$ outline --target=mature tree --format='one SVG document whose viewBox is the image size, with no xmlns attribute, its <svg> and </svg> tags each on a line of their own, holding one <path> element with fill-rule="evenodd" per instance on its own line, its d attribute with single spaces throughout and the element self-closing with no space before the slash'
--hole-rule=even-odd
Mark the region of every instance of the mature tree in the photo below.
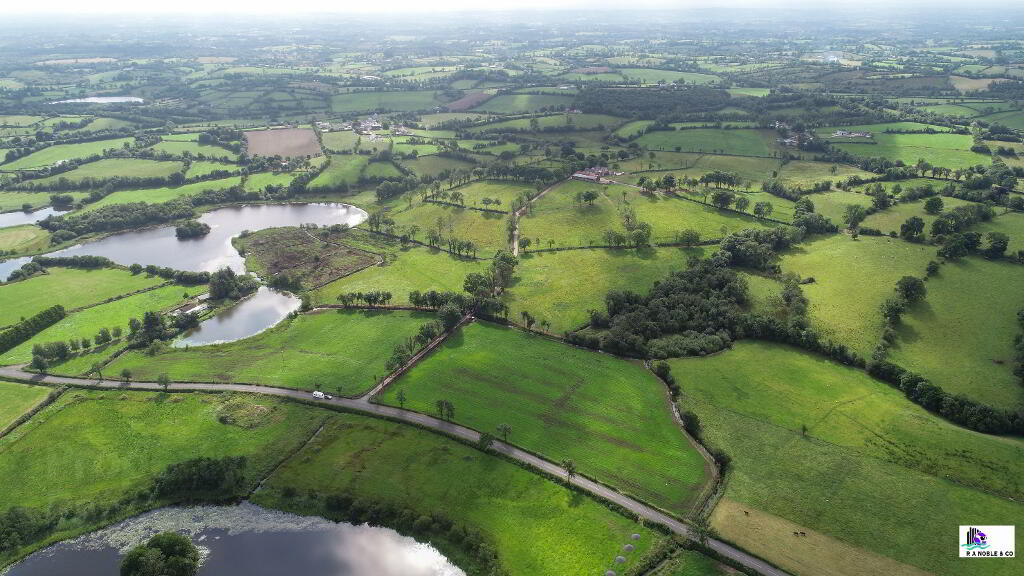
<svg viewBox="0 0 1024 576">
<path fill-rule="evenodd" d="M 717 207 L 723 209 L 728 207 L 733 201 L 734 195 L 727 190 L 721 189 L 715 191 L 712 195 L 711 203 Z"/>
<path fill-rule="evenodd" d="M 592 206 L 594 202 L 599 196 L 598 192 L 592 190 L 588 190 L 582 193 L 582 200 Z"/>
<path fill-rule="evenodd" d="M 739 196 L 735 201 L 734 205 L 736 209 L 742 212 L 746 211 L 747 208 L 750 204 L 750 200 L 745 196 Z"/>
<path fill-rule="evenodd" d="M 912 304 L 920 301 L 925 298 L 927 291 L 925 283 L 922 279 L 911 276 L 903 276 L 897 283 L 896 289 L 898 294 L 907 302 Z"/>
<path fill-rule="evenodd" d="M 133 374 L 131 370 L 127 368 L 125 368 L 120 373 L 122 380 L 126 383 L 130 382 L 132 375 Z"/>
<path fill-rule="evenodd" d="M 496 431 L 502 436 L 504 442 L 508 442 L 508 436 L 511 432 L 511 426 L 505 423 L 501 423 L 496 427 Z"/>
<path fill-rule="evenodd" d="M 495 439 L 493 435 L 487 432 L 481 432 L 477 444 L 478 448 L 484 451 L 489 451 L 494 443 Z"/>
<path fill-rule="evenodd" d="M 901 226 L 900 231 L 900 236 L 909 241 L 921 241 L 924 237 L 924 230 L 925 224 L 924 220 L 917 216 L 912 216 L 905 221 Z"/>
<path fill-rule="evenodd" d="M 445 331 L 451 331 L 456 327 L 463 317 L 463 312 L 459 307 L 453 304 L 446 304 L 438 309 L 438 319 L 440 320 Z"/>
<path fill-rule="evenodd" d="M 566 473 L 567 481 L 571 481 L 572 478 L 575 477 L 577 471 L 575 462 L 571 459 L 563 459 L 560 466 L 564 469 Z"/>
<path fill-rule="evenodd" d="M 867 214 L 863 206 L 853 204 L 847 205 L 844 211 L 844 222 L 850 230 L 857 228 L 862 221 L 866 218 Z"/>
<path fill-rule="evenodd" d="M 169 375 L 165 373 L 161 373 L 157 379 L 157 383 L 163 388 L 165 392 L 168 391 L 171 381 Z"/>
<path fill-rule="evenodd" d="M 985 258 L 994 259 L 1002 258 L 1008 247 L 1010 239 L 1005 233 L 997 232 L 989 232 L 986 237 L 988 244 L 983 252 Z"/>
<path fill-rule="evenodd" d="M 753 210 L 754 215 L 763 218 L 767 218 L 771 216 L 773 211 L 773 206 L 770 202 L 764 201 L 760 201 L 755 204 Z"/>
<path fill-rule="evenodd" d="M 135 547 L 127 553 L 121 563 L 120 576 L 194 576 L 198 570 L 199 562 L 198 550 L 188 537 L 175 532 L 166 532 L 154 536 L 145 544 Z"/>
<path fill-rule="evenodd" d="M 924 201 L 924 209 L 926 213 L 934 215 L 942 212 L 944 205 L 942 198 L 937 196 L 933 196 Z"/>
</svg>

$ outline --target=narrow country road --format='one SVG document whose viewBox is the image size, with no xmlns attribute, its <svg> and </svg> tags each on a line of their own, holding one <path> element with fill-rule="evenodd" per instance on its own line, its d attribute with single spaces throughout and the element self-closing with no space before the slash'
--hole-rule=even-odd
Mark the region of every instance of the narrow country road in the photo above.
<svg viewBox="0 0 1024 576">
<path fill-rule="evenodd" d="M 369 402 L 372 394 L 366 394 L 358 398 L 337 398 L 317 400 L 307 391 L 255 385 L 176 382 L 168 385 L 168 390 L 183 392 L 189 391 L 234 392 L 262 394 L 296 399 L 317 404 L 337 406 L 349 410 L 406 422 L 476 443 L 481 435 L 475 430 L 424 414 Z M 579 476 L 574 476 L 569 480 L 571 484 L 593 495 L 618 505 L 646 521 L 662 525 L 679 535 L 691 537 L 689 526 L 677 519 L 604 485 Z M 164 387 L 154 382 L 128 382 L 36 374 L 22 371 L 20 366 L 0 367 L 0 377 L 43 384 L 62 385 L 120 390 L 162 391 Z M 722 541 L 709 538 L 706 545 L 714 551 L 765 576 L 789 576 L 787 573 Z M 566 471 L 556 464 L 496 439 L 491 446 L 492 450 L 533 468 L 555 476 L 566 477 Z"/>
</svg>

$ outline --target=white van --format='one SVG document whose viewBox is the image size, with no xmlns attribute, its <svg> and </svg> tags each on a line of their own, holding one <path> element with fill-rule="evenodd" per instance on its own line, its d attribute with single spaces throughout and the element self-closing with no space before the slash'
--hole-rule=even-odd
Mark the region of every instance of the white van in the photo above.
<svg viewBox="0 0 1024 576">
<path fill-rule="evenodd" d="M 324 399 L 327 397 L 326 396 L 323 392 L 319 391 L 314 391 L 312 394 L 315 399 Z"/>
</svg>

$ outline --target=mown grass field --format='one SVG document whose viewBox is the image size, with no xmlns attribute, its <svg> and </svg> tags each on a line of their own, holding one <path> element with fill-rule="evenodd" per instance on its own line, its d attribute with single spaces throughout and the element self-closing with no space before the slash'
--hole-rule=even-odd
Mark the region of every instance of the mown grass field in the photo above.
<svg viewBox="0 0 1024 576">
<path fill-rule="evenodd" d="M 682 130 L 649 132 L 636 140 L 638 144 L 653 149 L 672 150 L 678 147 L 685 152 L 697 152 L 755 156 L 773 156 L 779 149 L 776 143 L 777 136 L 773 131 L 741 129 L 731 130 L 723 130 L 698 128 Z"/>
<path fill-rule="evenodd" d="M 868 178 L 875 176 L 874 174 L 846 164 L 835 164 L 824 162 L 793 160 L 783 165 L 779 171 L 779 179 L 787 186 L 809 186 L 815 183 L 826 181 L 837 182 L 853 176 Z"/>
<path fill-rule="evenodd" d="M 44 400 L 50 392 L 51 388 L 40 386 L 34 386 L 4 381 L 0 381 L 0 432 L 24 414 Z"/>
<path fill-rule="evenodd" d="M 53 404 L 0 441 L 0 478 L 6 486 L 0 494 L 0 510 L 14 506 L 79 512 L 61 522 L 51 540 L 63 538 L 94 528 L 96 523 L 84 519 L 82 513 L 92 506 L 112 506 L 127 496 L 129 504 L 136 492 L 149 488 L 155 476 L 171 464 L 198 457 L 246 456 L 248 463 L 245 472 L 247 483 L 253 487 L 285 456 L 310 437 L 324 419 L 327 413 L 270 398 L 229 395 L 130 393 L 70 390 Z M 254 416 L 247 427 L 222 423 L 218 419 L 227 403 Z M 122 505 L 120 514 L 132 511 Z"/>
<path fill-rule="evenodd" d="M 408 293 L 414 290 L 425 292 L 431 290 L 461 292 L 466 275 L 472 272 L 482 272 L 487 266 L 486 262 L 457 258 L 442 251 L 417 246 L 399 250 L 393 260 L 389 258 L 386 264 L 371 267 L 334 281 L 312 292 L 314 302 L 320 304 L 338 304 L 337 296 L 342 293 L 384 290 L 391 292 L 393 296 L 392 303 L 401 304 L 408 303 Z"/>
<path fill-rule="evenodd" d="M 264 489 L 255 494 L 254 502 L 307 514 L 322 514 L 323 499 L 283 498 L 282 489 L 289 487 L 304 495 L 312 490 L 321 495 L 346 493 L 362 501 L 379 502 L 410 509 L 424 515 L 438 512 L 460 524 L 478 528 L 495 548 L 503 566 L 512 576 L 546 574 L 595 574 L 636 564 L 663 536 L 613 512 L 597 502 L 502 459 L 438 435 L 396 423 L 349 414 L 334 415 L 321 433 L 270 477 Z M 613 560 L 627 542 L 636 546 L 624 565 L 615 565 Z M 638 541 L 630 539 L 633 533 L 642 535 Z M 458 563 L 458 553 L 450 557 Z"/>
<path fill-rule="evenodd" d="M 242 176 L 234 176 L 217 180 L 201 181 L 176 187 L 167 187 L 118 191 L 110 194 L 98 201 L 87 205 L 82 211 L 91 211 L 105 206 L 138 202 L 144 202 L 152 204 L 163 203 L 187 196 L 195 195 L 207 190 L 222 190 L 241 185 L 242 181 Z"/>
<path fill-rule="evenodd" d="M 114 269 L 88 270 L 52 267 L 47 269 L 47 273 L 34 276 L 26 280 L 0 285 L 0 327 L 13 324 L 23 317 L 29 317 L 48 307 L 59 304 L 69 311 L 84 306 L 100 303 L 107 299 L 157 285 L 166 281 L 158 277 L 149 277 L 145 274 L 133 275 L 126 270 Z"/>
<path fill-rule="evenodd" d="M 36 225 L 20 225 L 0 228 L 0 251 L 12 252 L 16 254 L 28 254 L 42 252 L 50 246 L 50 233 Z"/>
<path fill-rule="evenodd" d="M 477 181 L 455 189 L 464 195 L 464 205 L 484 208 L 488 208 L 510 212 L 513 201 L 522 195 L 532 196 L 538 193 L 532 185 L 514 182 L 494 181 Z M 485 197 L 494 200 L 500 200 L 500 205 L 485 205 L 482 201 Z"/>
<path fill-rule="evenodd" d="M 1024 270 L 1019 265 L 989 261 L 974 257 L 955 262 L 947 262 L 927 284 L 928 293 L 925 301 L 910 307 L 897 331 L 899 337 L 896 344 L 890 351 L 890 359 L 900 365 L 920 373 L 951 394 L 961 394 L 986 404 L 1008 408 L 1024 406 L 1024 389 L 1012 373 L 1013 355 L 1013 339 L 1020 331 L 1016 318 L 1017 311 L 1024 308 Z"/>
<path fill-rule="evenodd" d="M 551 323 L 551 331 L 557 334 L 580 327 L 589 321 L 588 311 L 592 309 L 605 310 L 604 298 L 609 290 L 630 290 L 644 294 L 655 282 L 664 278 L 672 271 L 686 269 L 688 258 L 704 256 L 703 248 L 648 248 L 639 250 L 631 249 L 603 249 L 532 253 L 522 253 L 512 284 L 502 297 L 510 308 L 510 317 L 518 321 L 522 311 L 527 311 L 538 320 L 546 320 Z"/>
<path fill-rule="evenodd" d="M 1024 250 L 1024 214 L 1017 212 L 1008 212 L 1003 214 L 998 215 L 990 221 L 978 223 L 972 230 L 986 235 L 990 232 L 1000 232 L 1005 234 L 1011 239 L 1007 250 L 1007 254 L 1012 255 L 1016 254 L 1019 250 Z"/>
<path fill-rule="evenodd" d="M 370 160 L 367 156 L 357 155 L 332 155 L 329 166 L 310 182 L 309 188 L 314 190 L 319 189 L 332 189 L 345 184 L 351 185 L 357 182 L 361 173 Z"/>
<path fill-rule="evenodd" d="M 37 334 L 30 340 L 19 345 L 0 356 L 0 365 L 27 363 L 31 360 L 31 351 L 34 344 L 61 340 L 66 341 L 72 338 L 84 338 L 94 339 L 101 328 L 113 329 L 117 325 L 127 334 L 129 319 L 140 318 L 148 311 L 161 311 L 169 308 L 180 301 L 185 290 L 195 294 L 199 289 L 193 288 L 187 290 L 181 286 L 171 285 L 138 294 L 112 302 L 70 314 L 59 322 Z M 83 362 L 87 362 L 83 369 L 88 369 L 92 361 L 101 360 L 99 352 L 95 351 L 89 354 L 82 354 L 80 362 L 71 361 L 60 366 L 53 367 L 54 373 L 66 370 L 73 364 L 76 368 Z"/>
<path fill-rule="evenodd" d="M 445 343 L 389 387 L 378 400 L 398 406 L 398 391 L 405 393 L 405 407 L 436 415 L 435 402 L 444 398 L 454 403 L 455 422 L 496 435 L 499 423 L 511 426 L 509 441 L 555 461 L 573 458 L 580 472 L 677 514 L 687 514 L 704 481 L 704 462 L 673 420 L 664 385 L 638 364 L 572 347 L 514 329 L 476 322 L 457 331 Z"/>
<path fill-rule="evenodd" d="M 131 370 L 136 380 L 155 380 L 163 372 L 174 380 L 191 381 L 240 382 L 310 390 L 320 389 L 341 395 L 357 395 L 374 386 L 374 378 L 388 374 L 385 364 L 393 348 L 415 334 L 421 325 L 433 319 L 432 315 L 424 313 L 374 311 L 344 311 L 326 310 L 318 313 L 299 315 L 253 337 L 229 343 L 186 348 L 170 348 L 153 356 L 137 351 L 122 354 L 106 370 L 113 378 L 126 368 Z"/>
<path fill-rule="evenodd" d="M 699 232 L 702 240 L 721 238 L 730 233 L 749 228 L 768 228 L 778 226 L 776 223 L 756 218 L 751 215 L 744 215 L 719 209 L 714 207 L 656 192 L 652 193 L 645 193 L 633 188 L 621 187 L 608 187 L 604 189 L 608 197 L 618 208 L 620 213 L 631 208 L 639 220 L 651 224 L 653 228 L 652 241 L 657 242 L 675 242 L 679 231 L 690 229 Z M 696 194 L 686 196 L 697 200 L 703 200 L 704 189 L 698 189 Z M 773 218 L 775 204 L 783 204 L 773 200 Z M 752 210 L 753 203 L 747 210 Z"/>
<path fill-rule="evenodd" d="M 495 251 L 507 248 L 506 215 L 493 213 L 487 213 L 471 209 L 428 203 L 415 202 L 411 207 L 402 201 L 395 204 L 388 214 L 400 228 L 415 225 L 420 227 L 419 240 L 424 241 L 429 230 L 440 228 L 442 236 L 446 238 L 453 236 L 458 239 L 472 241 L 478 248 L 478 256 L 491 256 Z M 443 241 L 441 246 L 447 248 L 447 242 Z"/>
<path fill-rule="evenodd" d="M 132 143 L 134 138 L 116 138 L 118 139 L 101 140 L 82 143 L 53 145 L 8 163 L 0 165 L 0 170 L 14 170 L 35 169 L 50 166 L 60 161 L 65 160 L 84 158 L 97 154 L 101 154 L 106 149 L 121 149 L 125 143 Z"/>
<path fill-rule="evenodd" d="M 79 183 L 87 178 L 104 179 L 116 176 L 126 178 L 145 178 L 168 177 L 173 173 L 181 171 L 183 164 L 179 162 L 129 158 L 111 158 L 85 164 L 73 170 L 57 175 L 29 181 L 38 185 L 48 185 L 64 179 L 70 182 Z"/>
<path fill-rule="evenodd" d="M 917 216 L 925 222 L 925 235 L 929 237 L 932 223 L 938 216 L 929 214 L 924 210 L 924 199 L 911 202 L 902 202 L 868 216 L 861 225 L 876 228 L 887 234 L 891 232 L 899 233 L 901 225 L 910 217 Z M 943 197 L 944 212 L 956 207 L 971 204 L 970 202 L 950 197 Z M 842 217 L 835 222 L 842 227 Z"/>
<path fill-rule="evenodd" d="M 604 192 L 605 186 L 574 180 L 570 180 L 555 187 L 534 202 L 529 210 L 520 220 L 520 236 L 529 238 L 535 243 L 539 240 L 541 247 L 585 246 L 604 243 L 602 236 L 606 230 L 624 231 L 621 219 L 614 204 Z M 575 199 L 576 194 L 591 190 L 598 192 L 600 196 L 591 204 L 577 203 Z M 555 240 L 553 245 L 548 241 Z"/>
<path fill-rule="evenodd" d="M 28 192 L 0 191 L 0 212 L 6 212 L 22 210 L 23 206 L 28 205 L 35 209 L 51 205 L 50 192 Z M 87 196 L 85 192 L 73 192 L 69 194 L 77 201 Z"/>
<path fill-rule="evenodd" d="M 397 111 L 403 112 L 407 111 L 426 110 L 445 104 L 439 97 L 439 93 L 432 91 L 402 91 L 398 92 L 357 92 L 335 95 L 331 98 L 330 107 L 334 113 L 367 112 L 378 110 Z"/>
<path fill-rule="evenodd" d="M 730 351 L 709 357 L 671 361 L 673 372 L 684 388 L 684 408 L 698 413 L 708 442 L 731 455 L 731 470 L 725 497 L 754 516 L 724 511 L 714 516 L 714 525 L 725 537 L 797 573 L 857 574 L 911 573 L 876 556 L 880 555 L 938 574 L 1013 574 L 1013 566 L 960 562 L 949 551 L 956 524 L 987 519 L 1011 524 L 1024 510 L 1018 502 L 1024 489 L 1020 482 L 1024 444 L 1020 440 L 987 436 L 956 427 L 910 403 L 898 391 L 857 371 L 796 349 L 760 342 L 740 342 Z M 862 554 L 825 545 L 817 538 L 794 537 L 791 532 L 805 527 L 871 553 Z M 759 530 L 757 510 L 790 523 L 765 522 Z M 848 551 L 855 554 L 837 564 Z M 946 531 L 927 527 L 948 526 Z"/>
<path fill-rule="evenodd" d="M 479 106 L 473 109 L 473 112 L 486 112 L 498 114 L 515 114 L 536 112 L 543 108 L 552 108 L 559 109 L 569 107 L 573 100 L 572 96 L 541 94 L 511 94 L 497 96 L 488 100 Z"/>
<path fill-rule="evenodd" d="M 472 169 L 474 164 L 461 160 L 436 156 L 421 156 L 413 160 L 403 160 L 401 165 L 410 170 L 418 176 L 436 176 L 446 170 L 467 169 Z"/>
<path fill-rule="evenodd" d="M 827 192 L 817 193 L 805 196 L 814 204 L 816 212 L 829 219 L 838 226 L 842 227 L 845 210 L 847 205 L 859 205 L 865 208 L 872 206 L 872 198 L 864 194 L 839 190 L 832 190 Z"/>
<path fill-rule="evenodd" d="M 279 186 L 287 188 L 292 181 L 298 174 L 290 172 L 273 173 L 275 172 L 262 172 L 248 175 L 245 181 L 244 187 L 246 191 L 260 191 L 264 190 L 269 186 Z"/>
<path fill-rule="evenodd" d="M 924 277 L 927 262 L 936 258 L 934 247 L 883 237 L 860 237 L 857 241 L 844 234 L 808 240 L 783 255 L 781 265 L 784 272 L 796 272 L 803 278 L 813 277 L 815 282 L 801 286 L 810 301 L 811 324 L 819 330 L 825 338 L 846 345 L 863 357 L 868 358 L 877 343 L 884 325 L 879 306 L 894 293 L 896 282 L 904 275 Z"/>
<path fill-rule="evenodd" d="M 949 134 L 907 134 L 877 133 L 872 137 L 876 144 L 858 143 L 838 143 L 835 147 L 860 157 L 882 157 L 892 160 L 900 160 L 909 165 L 913 165 L 921 158 L 936 166 L 956 169 L 980 164 L 988 166 L 991 162 L 991 157 L 970 150 L 973 142 L 971 135 Z"/>
<path fill-rule="evenodd" d="M 191 178 L 204 176 L 218 170 L 224 170 L 236 172 L 240 169 L 237 165 L 228 163 L 208 161 L 196 161 L 191 163 L 186 175 L 187 177 Z"/>
</svg>

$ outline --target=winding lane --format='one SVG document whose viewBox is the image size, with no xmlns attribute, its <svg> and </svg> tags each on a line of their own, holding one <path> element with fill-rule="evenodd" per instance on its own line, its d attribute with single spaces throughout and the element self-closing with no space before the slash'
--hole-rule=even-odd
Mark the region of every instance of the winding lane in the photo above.
<svg viewBox="0 0 1024 576">
<path fill-rule="evenodd" d="M 193 391 L 254 393 L 295 399 L 314 404 L 339 407 L 348 410 L 409 423 L 475 443 L 480 439 L 480 433 L 472 429 L 424 414 L 399 408 L 371 403 L 372 391 L 358 398 L 313 399 L 310 392 L 283 388 L 244 384 L 225 384 L 177 382 L 167 385 L 170 391 L 186 392 Z M 577 475 L 568 479 L 571 484 L 595 496 L 620 506 L 646 521 L 659 524 L 684 537 L 695 538 L 687 524 L 667 514 L 604 485 Z M 0 367 L 0 377 L 40 384 L 61 385 L 118 390 L 163 391 L 164 387 L 155 382 L 129 382 L 36 374 L 23 371 L 21 366 Z M 786 572 L 725 542 L 709 538 L 706 545 L 715 552 L 765 576 L 790 576 Z M 491 447 L 492 450 L 516 461 L 551 475 L 565 477 L 567 472 L 559 465 L 499 440 L 495 440 Z"/>
</svg>

